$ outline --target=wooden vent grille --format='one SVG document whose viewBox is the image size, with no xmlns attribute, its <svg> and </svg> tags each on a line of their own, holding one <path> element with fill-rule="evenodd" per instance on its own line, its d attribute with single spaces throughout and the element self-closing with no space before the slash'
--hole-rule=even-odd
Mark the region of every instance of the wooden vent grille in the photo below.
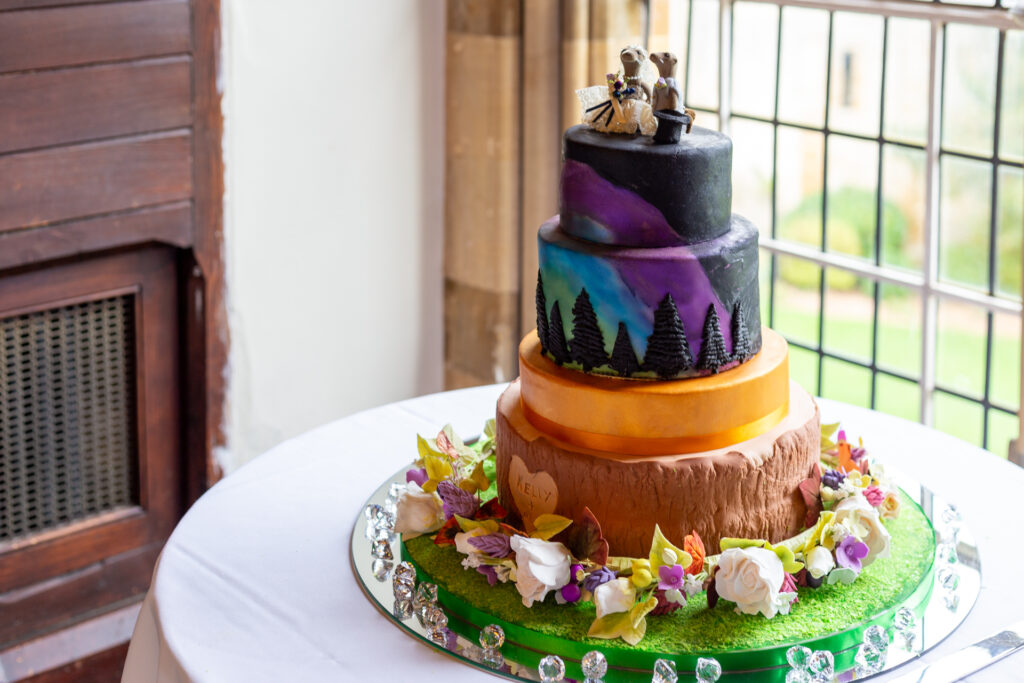
<svg viewBox="0 0 1024 683">
<path fill-rule="evenodd" d="M 134 298 L 129 294 L 0 319 L 0 542 L 32 534 L 138 502 L 135 379 L 135 341 Z"/>
</svg>

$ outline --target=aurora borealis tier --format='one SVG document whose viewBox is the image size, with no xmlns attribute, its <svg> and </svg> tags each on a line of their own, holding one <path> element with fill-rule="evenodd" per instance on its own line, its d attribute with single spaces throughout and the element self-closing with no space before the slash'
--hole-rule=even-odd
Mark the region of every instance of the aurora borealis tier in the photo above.
<svg viewBox="0 0 1024 683">
<path fill-rule="evenodd" d="M 719 237 L 694 244 L 651 248 L 639 248 L 602 244 L 576 238 L 564 230 L 556 217 L 542 225 L 538 234 L 540 277 L 546 317 L 550 317 L 557 301 L 566 340 L 571 349 L 574 320 L 574 304 L 584 290 L 596 316 L 606 352 L 611 357 L 622 322 L 640 364 L 644 360 L 655 323 L 655 313 L 668 293 L 673 301 L 686 336 L 693 359 L 699 359 L 709 307 L 714 307 L 727 353 L 733 354 L 735 350 L 733 315 L 742 310 L 740 321 L 747 337 L 745 352 L 730 365 L 746 360 L 761 348 L 758 286 L 757 229 L 741 216 L 733 216 L 730 229 Z M 703 374 L 694 364 L 674 374 L 681 377 Z M 590 371 L 605 374 L 616 374 L 609 366 L 602 366 Z M 630 376 L 653 377 L 649 369 L 642 369 Z"/>
<path fill-rule="evenodd" d="M 582 239 L 610 244 L 654 247 L 696 243 L 720 237 L 730 229 L 732 144 L 728 136 L 697 126 L 676 145 L 658 145 L 645 136 L 612 135 L 596 132 L 585 126 L 574 126 L 565 133 L 563 140 L 563 170 L 560 187 L 560 212 L 563 230 Z"/>
</svg>

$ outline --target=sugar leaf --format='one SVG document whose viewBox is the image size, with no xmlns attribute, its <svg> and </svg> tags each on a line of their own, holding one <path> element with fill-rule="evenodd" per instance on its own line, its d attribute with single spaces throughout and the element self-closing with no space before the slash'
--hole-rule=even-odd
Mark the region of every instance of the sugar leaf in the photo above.
<svg viewBox="0 0 1024 683">
<path fill-rule="evenodd" d="M 543 540 L 548 540 L 562 531 L 572 524 L 572 520 L 565 517 L 553 514 L 542 514 L 535 519 L 534 524 L 534 530 L 530 535 L 535 538 L 539 538 Z"/>
</svg>

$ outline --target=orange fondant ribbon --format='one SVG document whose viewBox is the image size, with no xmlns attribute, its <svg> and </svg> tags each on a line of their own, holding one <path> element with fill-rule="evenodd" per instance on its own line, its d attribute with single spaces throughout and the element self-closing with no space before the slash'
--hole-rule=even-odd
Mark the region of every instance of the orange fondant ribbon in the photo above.
<svg viewBox="0 0 1024 683">
<path fill-rule="evenodd" d="M 715 433 L 681 437 L 629 437 L 592 432 L 564 426 L 548 419 L 535 412 L 523 401 L 521 405 L 526 418 L 534 427 L 548 435 L 577 446 L 618 454 L 644 456 L 697 453 L 738 444 L 760 435 L 779 424 L 788 414 L 788 401 L 767 415 L 747 423 Z"/>
</svg>

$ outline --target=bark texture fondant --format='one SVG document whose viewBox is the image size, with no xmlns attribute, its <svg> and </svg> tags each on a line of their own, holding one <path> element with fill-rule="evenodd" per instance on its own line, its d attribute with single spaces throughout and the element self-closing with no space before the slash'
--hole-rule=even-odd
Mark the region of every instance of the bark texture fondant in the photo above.
<svg viewBox="0 0 1024 683">
<path fill-rule="evenodd" d="M 721 537 L 763 538 L 775 542 L 796 534 L 804 527 L 805 507 L 798 486 L 818 461 L 820 433 L 818 408 L 806 393 L 794 387 L 793 405 L 789 417 L 765 435 L 731 448 L 680 456 L 631 457 L 580 448 L 558 441 L 535 428 L 526 418 L 521 406 L 519 382 L 515 382 L 500 396 L 497 413 L 497 460 L 499 497 L 503 505 L 519 513 L 510 489 L 508 473 L 512 458 L 519 457 L 531 473 L 548 473 L 557 487 L 556 513 L 578 520 L 584 507 L 590 507 L 600 523 L 613 555 L 643 557 L 648 551 L 656 522 L 670 540 L 678 544 L 694 529 L 702 536 L 710 552 L 716 552 Z"/>
</svg>

